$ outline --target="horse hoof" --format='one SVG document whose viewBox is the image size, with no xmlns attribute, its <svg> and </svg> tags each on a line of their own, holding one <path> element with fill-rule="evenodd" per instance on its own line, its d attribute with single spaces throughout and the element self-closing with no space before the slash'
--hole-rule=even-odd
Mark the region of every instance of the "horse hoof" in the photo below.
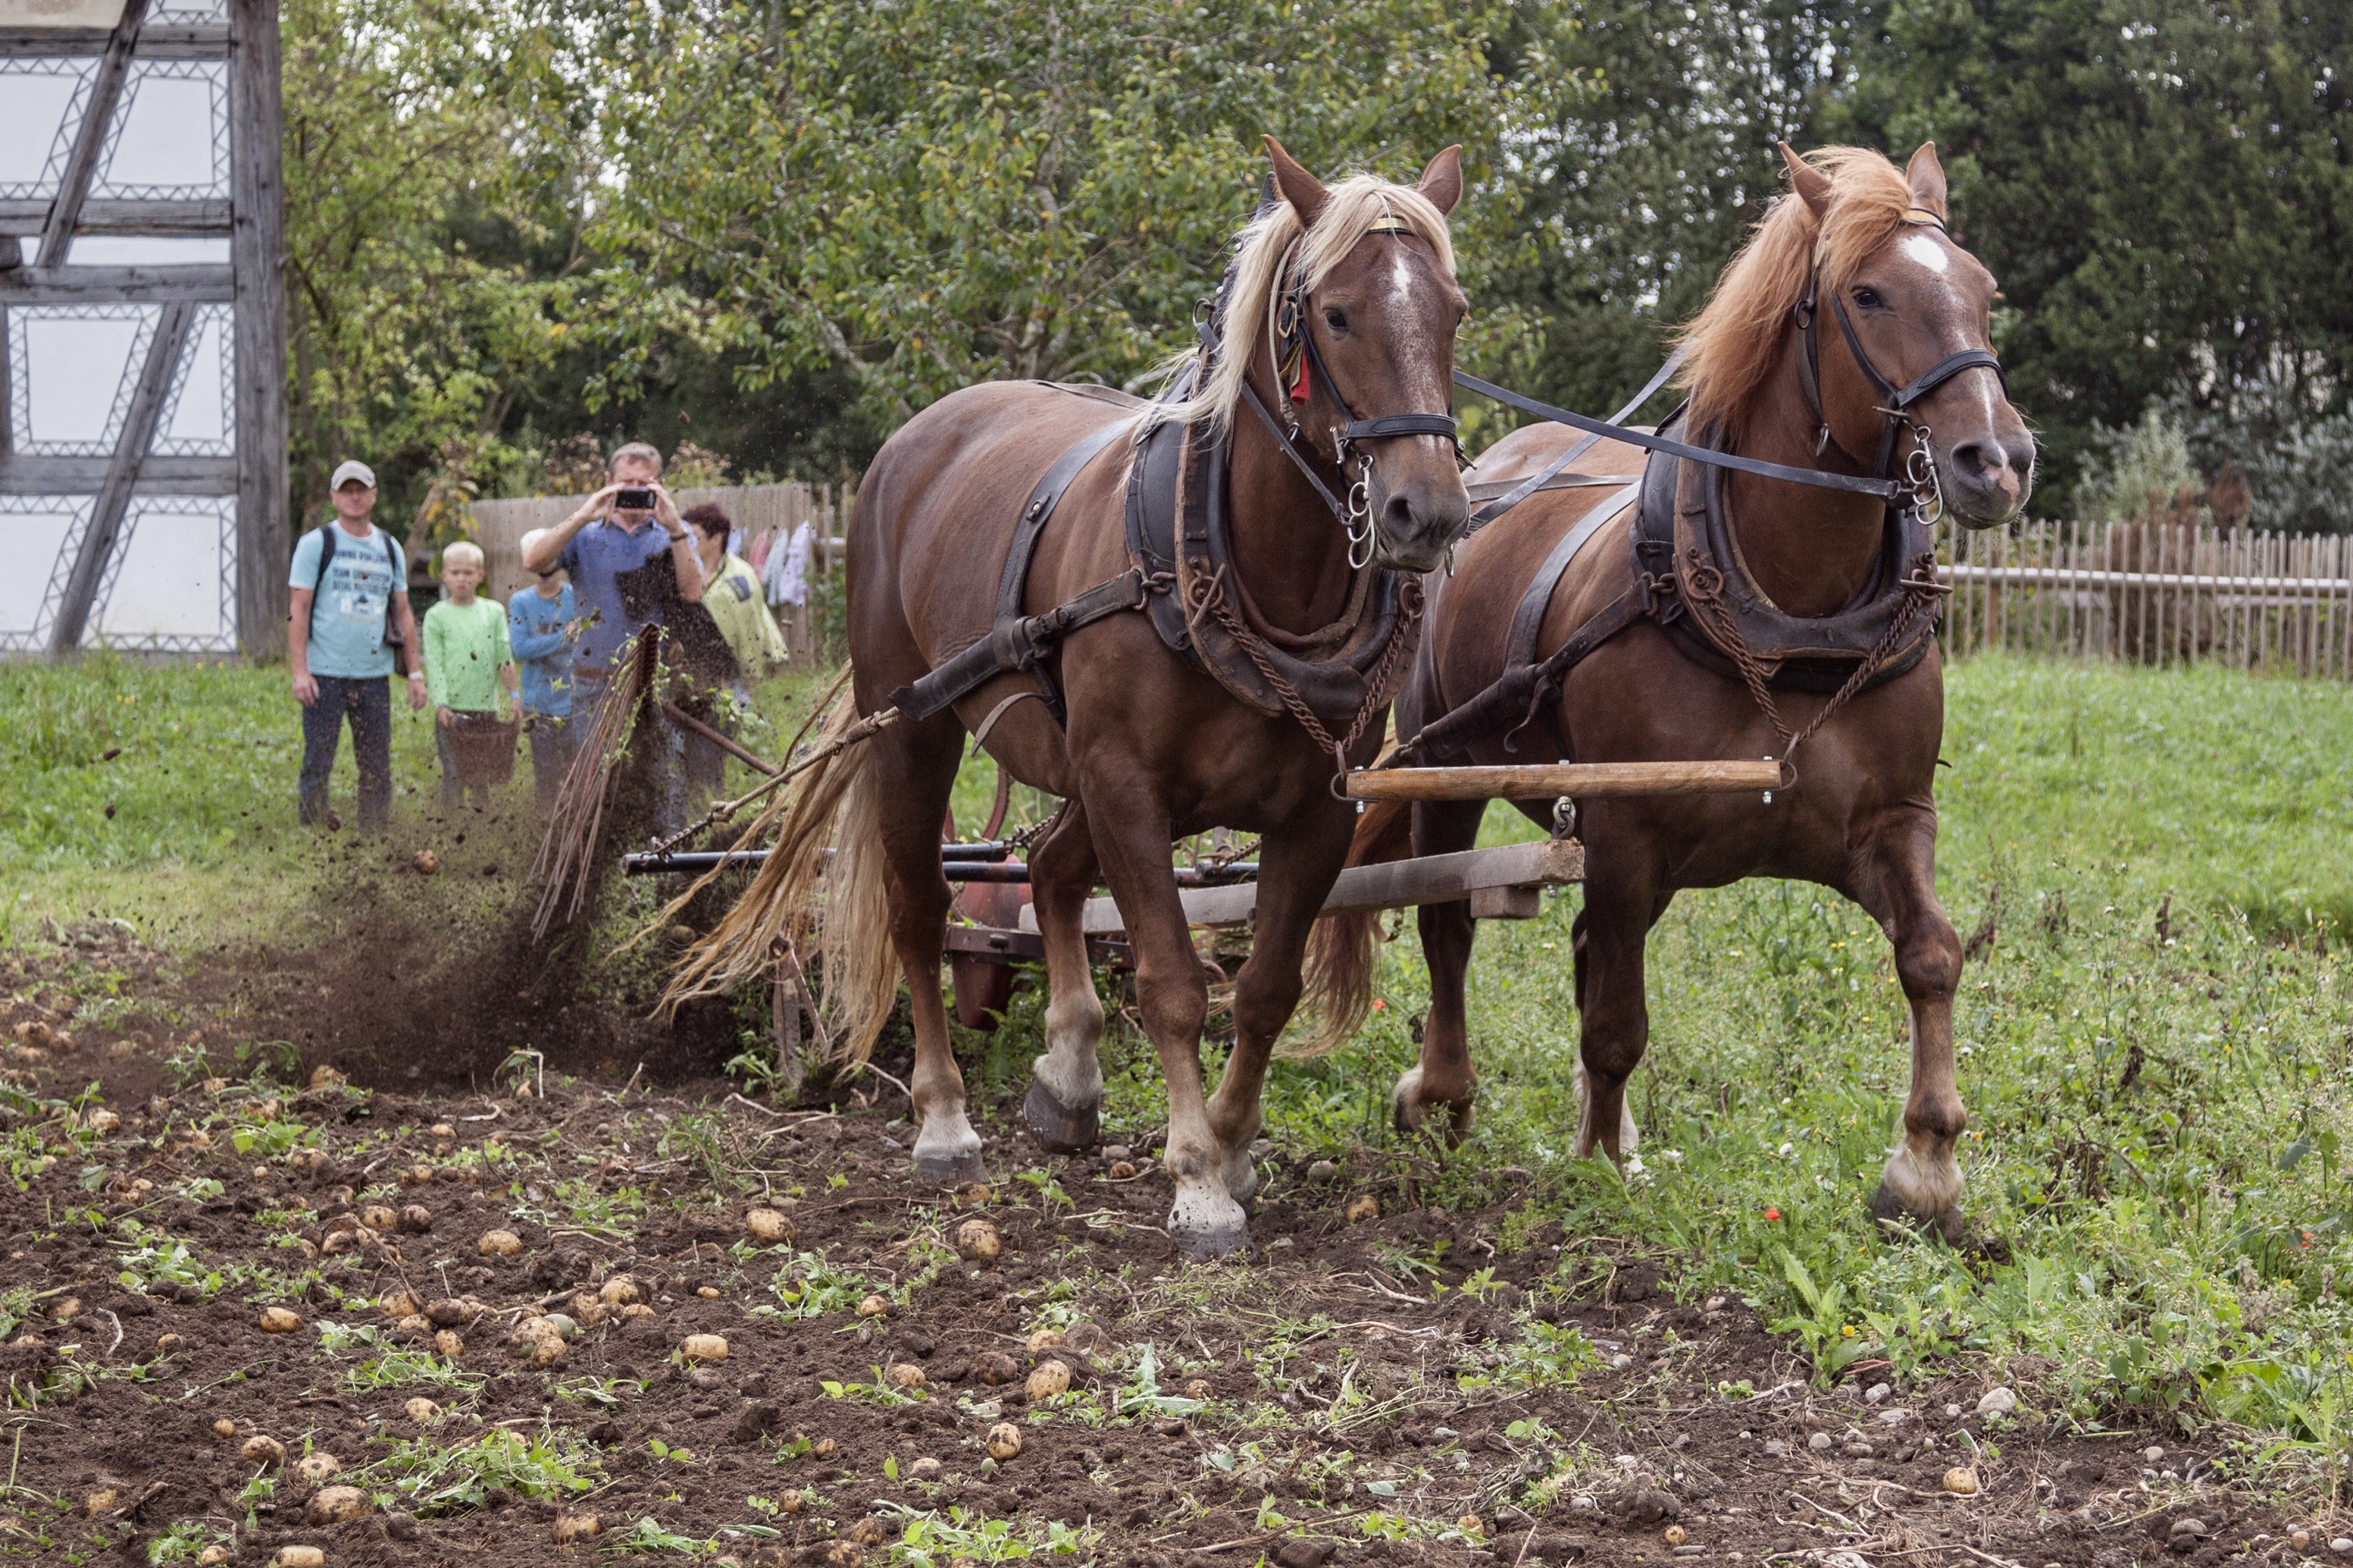
<svg viewBox="0 0 2353 1568">
<path fill-rule="evenodd" d="M 1184 1259 L 1198 1261 L 1228 1256 L 1250 1246 L 1247 1215 L 1241 1206 L 1218 1188 L 1179 1190 L 1168 1217 L 1167 1232 Z"/>
<path fill-rule="evenodd" d="M 1100 1137 L 1099 1106 L 1067 1107 L 1041 1083 L 1034 1080 L 1022 1108 L 1025 1122 L 1033 1136 L 1049 1150 L 1060 1153 L 1077 1153 L 1094 1147 Z"/>
<path fill-rule="evenodd" d="M 1964 1224 L 1958 1205 L 1948 1205 L 1938 1215 L 1924 1216 L 1909 1209 L 1883 1180 L 1875 1192 L 1871 1206 L 1872 1218 L 1882 1230 L 1889 1234 L 1916 1234 L 1939 1239 L 1957 1248 L 1964 1239 Z"/>
<path fill-rule="evenodd" d="M 979 1149 L 926 1151 L 919 1147 L 912 1155 L 913 1179 L 919 1186 L 951 1187 L 986 1179 L 987 1170 Z"/>
<path fill-rule="evenodd" d="M 1209 1261 L 1246 1251 L 1251 1244 L 1247 1223 L 1191 1231 L 1180 1231 L 1172 1226 L 1170 1234 L 1183 1260 L 1194 1262 Z"/>
<path fill-rule="evenodd" d="M 1468 1135 L 1473 1114 L 1472 1100 L 1467 1100 L 1459 1106 L 1442 1100 L 1431 1101 L 1420 1098 L 1421 1069 L 1418 1067 L 1403 1074 L 1393 1091 L 1393 1122 L 1398 1133 L 1412 1137 L 1428 1128 L 1440 1132 L 1450 1146 L 1458 1144 Z M 1431 1122 L 1433 1111 L 1438 1119 L 1434 1129 Z"/>
</svg>

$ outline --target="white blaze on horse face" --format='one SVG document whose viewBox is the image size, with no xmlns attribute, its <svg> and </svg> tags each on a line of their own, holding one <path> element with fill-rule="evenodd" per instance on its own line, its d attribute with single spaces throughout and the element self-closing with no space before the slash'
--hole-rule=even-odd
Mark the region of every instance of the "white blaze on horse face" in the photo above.
<svg viewBox="0 0 2353 1568">
<path fill-rule="evenodd" d="M 1950 258 L 1934 236 L 1925 233 L 1918 233 L 1907 237 L 1900 242 L 1899 247 L 1905 256 L 1933 273 L 1942 276 L 1949 270 Z"/>
</svg>

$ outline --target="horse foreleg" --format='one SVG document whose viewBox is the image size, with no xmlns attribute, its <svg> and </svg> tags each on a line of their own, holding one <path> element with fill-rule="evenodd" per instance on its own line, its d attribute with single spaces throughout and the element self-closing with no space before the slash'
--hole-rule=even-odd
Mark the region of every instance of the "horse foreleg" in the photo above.
<svg viewBox="0 0 2353 1568">
<path fill-rule="evenodd" d="M 1345 861 L 1355 817 L 1347 811 L 1315 810 L 1307 820 L 1265 835 L 1261 850 L 1252 951 L 1237 976 L 1233 1011 L 1237 1037 L 1216 1094 L 1208 1106 L 1208 1122 L 1224 1152 L 1224 1178 L 1229 1196 L 1247 1205 L 1257 1191 L 1258 1176 L 1250 1149 L 1261 1126 L 1261 1097 L 1266 1069 L 1274 1046 L 1296 1010 L 1303 987 L 1303 966 L 1309 936 L 1326 893 Z"/>
<path fill-rule="evenodd" d="M 1434 1111 L 1448 1142 L 1459 1142 L 1471 1130 L 1477 1076 L 1469 1054 L 1465 983 L 1476 933 L 1467 899 L 1419 906 L 1416 920 L 1430 977 L 1430 994 L 1417 1065 L 1401 1076 L 1393 1091 L 1393 1119 L 1398 1131 L 1409 1133 L 1421 1129 Z M 1475 845 L 1486 802 L 1466 801 L 1417 805 L 1413 820 L 1413 850 L 1417 857 L 1467 850 Z"/>
<path fill-rule="evenodd" d="M 916 1051 L 909 1087 L 917 1134 L 911 1157 L 914 1179 L 922 1184 L 952 1185 L 986 1177 L 980 1141 L 967 1119 L 965 1083 L 953 1055 L 940 978 L 950 892 L 940 866 L 939 830 L 955 773 L 963 731 L 944 722 L 902 728 L 878 740 L 878 833 L 884 857 L 891 936 L 901 962 L 909 994 Z"/>
<path fill-rule="evenodd" d="M 1904 1117 L 1905 1135 L 1889 1155 L 1871 1211 L 1883 1223 L 1927 1223 L 1952 1244 L 1963 1236 L 1959 1197 L 1964 1184 L 1955 1149 L 1968 1119 L 1957 1089 L 1951 1008 L 1962 964 L 1960 943 L 1936 895 L 1933 883 L 1936 822 L 1932 808 L 1908 805 L 1886 815 L 1870 840 L 1856 897 L 1882 925 L 1893 945 L 1897 973 L 1911 1011 L 1912 1075 Z"/>
<path fill-rule="evenodd" d="M 1091 1148 L 1098 1140 L 1103 1082 L 1097 1049 L 1106 1016 L 1095 989 L 1082 925 L 1082 906 L 1092 889 L 1098 865 L 1083 808 L 1073 801 L 1052 830 L 1034 847 L 1029 861 L 1036 914 L 1046 952 L 1050 1000 L 1045 1015 L 1046 1051 L 1034 1059 L 1032 1086 L 1023 1105 L 1024 1123 L 1043 1146 L 1061 1153 Z"/>
<path fill-rule="evenodd" d="M 1576 1153 L 1588 1158 L 1598 1145 L 1618 1163 L 1635 1152 L 1640 1136 L 1626 1100 L 1626 1085 L 1647 1048 L 1648 1017 L 1645 987 L 1645 951 L 1648 932 L 1666 906 L 1651 867 L 1612 857 L 1598 867 L 1589 859 L 1579 959 L 1580 1055 L 1578 1080 L 1581 1112 Z"/>
<path fill-rule="evenodd" d="M 1196 1258 L 1219 1256 L 1249 1245 L 1247 1216 L 1225 1188 L 1224 1152 L 1207 1118 L 1199 1042 L 1208 1007 L 1207 977 L 1192 942 L 1168 856 L 1170 815 L 1141 779 L 1090 778 L 1085 793 L 1098 859 L 1117 902 L 1135 959 L 1138 999 L 1143 1026 L 1159 1058 L 1168 1098 L 1169 1129 L 1162 1163 L 1176 1188 L 1166 1228 L 1181 1255 Z"/>
</svg>

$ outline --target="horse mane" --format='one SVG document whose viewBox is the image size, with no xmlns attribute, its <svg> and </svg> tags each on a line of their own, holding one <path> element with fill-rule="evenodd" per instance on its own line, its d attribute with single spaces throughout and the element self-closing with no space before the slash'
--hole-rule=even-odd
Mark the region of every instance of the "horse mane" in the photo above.
<svg viewBox="0 0 2353 1568">
<path fill-rule="evenodd" d="M 1248 333 L 1272 334 L 1271 300 L 1294 247 L 1309 290 L 1315 289 L 1371 230 L 1399 226 L 1430 243 L 1448 278 L 1454 277 L 1455 260 L 1447 218 L 1418 188 L 1361 173 L 1330 186 L 1325 203 L 1314 225 L 1303 233 L 1295 208 L 1281 198 L 1266 203 L 1239 235 L 1219 323 L 1225 348 L 1209 364 L 1206 381 L 1190 399 L 1154 405 L 1150 421 L 1207 422 L 1219 436 L 1230 431 L 1254 353 Z M 1198 350 L 1187 349 L 1163 363 L 1162 375 L 1172 378 L 1195 361 Z"/>
<path fill-rule="evenodd" d="M 1903 172 L 1875 149 L 1833 145 L 1807 153 L 1804 160 L 1832 182 L 1828 216 L 1819 224 L 1807 203 L 1791 192 L 1777 198 L 1720 277 L 1703 311 L 1673 334 L 1687 354 L 1678 380 L 1690 395 L 1687 426 L 1696 432 L 1718 426 L 1727 439 L 1737 440 L 1753 396 L 1763 384 L 1789 333 L 1792 313 L 1818 270 L 1824 291 L 1843 287 L 1862 264 L 1901 229 L 1915 201 Z"/>
</svg>

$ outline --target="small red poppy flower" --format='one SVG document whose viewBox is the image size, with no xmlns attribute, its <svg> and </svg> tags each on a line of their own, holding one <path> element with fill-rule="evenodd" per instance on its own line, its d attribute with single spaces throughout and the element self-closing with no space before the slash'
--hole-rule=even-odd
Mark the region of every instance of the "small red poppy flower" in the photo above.
<svg viewBox="0 0 2353 1568">
<path fill-rule="evenodd" d="M 1783 1217 L 1778 1207 L 1768 1206 L 1764 1210 L 1764 1216 L 1768 1222 L 1778 1222 Z"/>
<path fill-rule="evenodd" d="M 1378 998 L 1374 998 L 1370 1005 L 1374 1010 L 1386 1010 L 1386 1002 Z"/>
</svg>

